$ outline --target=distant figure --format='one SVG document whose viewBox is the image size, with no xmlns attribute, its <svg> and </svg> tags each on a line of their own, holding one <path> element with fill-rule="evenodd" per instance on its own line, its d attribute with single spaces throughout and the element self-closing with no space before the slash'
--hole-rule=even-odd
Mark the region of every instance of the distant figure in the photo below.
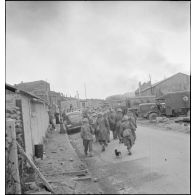
<svg viewBox="0 0 195 195">
<path fill-rule="evenodd" d="M 67 129 L 65 124 L 64 123 L 63 119 L 61 119 L 60 122 L 60 132 L 61 134 L 65 134 Z"/>
<path fill-rule="evenodd" d="M 93 135 L 94 131 L 92 127 L 90 126 L 87 118 L 84 118 L 83 121 L 83 125 L 81 127 L 81 137 L 83 140 L 84 152 L 87 157 L 88 154 L 88 150 L 89 152 L 89 156 L 92 157 L 92 151 Z"/>
<path fill-rule="evenodd" d="M 55 114 L 56 124 L 60 124 L 60 115 L 57 111 Z"/>
<path fill-rule="evenodd" d="M 63 110 L 62 115 L 63 122 L 64 121 L 66 121 L 67 117 L 65 110 Z"/>
<path fill-rule="evenodd" d="M 54 114 L 50 111 L 49 112 L 49 121 L 51 125 L 52 129 L 52 131 L 55 131 L 56 129 L 55 122 L 55 118 Z"/>
<path fill-rule="evenodd" d="M 70 112 L 73 111 L 73 107 L 71 103 L 70 106 Z"/>
</svg>

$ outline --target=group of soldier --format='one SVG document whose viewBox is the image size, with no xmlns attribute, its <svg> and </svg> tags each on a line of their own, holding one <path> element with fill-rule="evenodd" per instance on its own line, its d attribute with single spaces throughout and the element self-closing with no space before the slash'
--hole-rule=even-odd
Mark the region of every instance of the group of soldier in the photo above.
<svg viewBox="0 0 195 195">
<path fill-rule="evenodd" d="M 100 144 L 102 148 L 101 149 L 102 152 L 106 150 L 106 148 L 110 142 L 110 131 L 112 131 L 113 135 L 113 139 L 117 139 L 119 140 L 119 144 L 124 143 L 125 146 L 127 146 L 128 154 L 131 155 L 131 149 L 135 142 L 136 138 L 136 134 L 135 132 L 137 127 L 136 122 L 137 117 L 134 112 L 133 112 L 129 108 L 125 114 L 120 107 L 117 110 L 111 109 L 108 111 L 100 112 L 96 115 L 97 114 L 92 114 L 91 117 L 85 116 L 83 119 L 83 124 L 81 128 L 81 137 L 83 140 L 84 151 L 86 156 L 93 156 L 92 153 L 93 138 L 95 134 L 95 142 L 99 143 Z"/>
</svg>

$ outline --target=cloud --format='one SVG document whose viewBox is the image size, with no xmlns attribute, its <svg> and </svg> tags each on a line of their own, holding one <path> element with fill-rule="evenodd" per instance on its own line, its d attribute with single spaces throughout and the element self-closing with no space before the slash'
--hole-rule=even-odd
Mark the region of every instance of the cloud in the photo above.
<svg viewBox="0 0 195 195">
<path fill-rule="evenodd" d="M 123 93 L 136 89 L 139 81 L 146 82 L 150 73 L 153 80 L 158 80 L 163 79 L 164 75 L 169 76 L 178 72 L 188 72 L 190 64 L 190 34 L 189 15 L 190 2 L 140 2 L 127 1 L 117 2 L 90 2 L 86 1 L 80 2 L 63 2 L 59 1 L 27 2 L 6 2 L 6 59 L 7 79 L 11 84 L 23 81 L 30 81 L 42 79 L 47 79 L 51 84 L 52 90 L 74 95 L 77 89 L 80 93 L 81 97 L 84 97 L 84 83 L 86 83 L 88 97 L 93 97 L 104 98 L 109 95 Z"/>
</svg>

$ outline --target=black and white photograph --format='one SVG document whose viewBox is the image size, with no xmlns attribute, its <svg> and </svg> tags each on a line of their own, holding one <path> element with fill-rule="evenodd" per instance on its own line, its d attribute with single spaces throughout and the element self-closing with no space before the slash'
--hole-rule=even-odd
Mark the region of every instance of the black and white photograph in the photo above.
<svg viewBox="0 0 195 195">
<path fill-rule="evenodd" d="M 141 1 L 5 1 L 5 187 L 5 194 L 191 194 L 191 22 L 191 1 Z"/>
</svg>

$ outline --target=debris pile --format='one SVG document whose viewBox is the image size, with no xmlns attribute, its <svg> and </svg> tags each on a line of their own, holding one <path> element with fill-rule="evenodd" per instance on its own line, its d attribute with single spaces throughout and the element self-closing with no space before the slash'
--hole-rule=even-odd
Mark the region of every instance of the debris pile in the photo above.
<svg viewBox="0 0 195 195">
<path fill-rule="evenodd" d="M 157 123 L 162 123 L 169 122 L 169 119 L 166 117 L 157 117 L 156 120 Z"/>
<path fill-rule="evenodd" d="M 187 117 L 180 117 L 175 120 L 175 123 L 185 122 L 190 123 L 190 117 L 189 116 Z"/>
</svg>

